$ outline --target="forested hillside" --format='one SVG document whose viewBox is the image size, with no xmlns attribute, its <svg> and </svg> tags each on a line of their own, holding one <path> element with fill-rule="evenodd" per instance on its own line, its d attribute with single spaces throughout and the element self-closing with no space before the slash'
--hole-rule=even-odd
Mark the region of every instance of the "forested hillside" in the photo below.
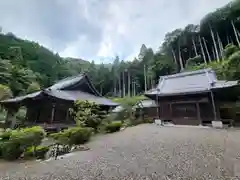
<svg viewBox="0 0 240 180">
<path fill-rule="evenodd" d="M 4 34 L 0 34 L 0 82 L 2 91 L 7 93 L 12 92 L 13 96 L 24 94 L 49 86 L 55 81 L 62 78 L 82 72 L 88 72 L 96 87 L 102 94 L 110 96 L 122 96 L 139 94 L 150 88 L 154 87 L 160 76 L 178 72 L 207 67 L 211 67 L 216 70 L 219 77 L 226 79 L 240 79 L 240 54 L 239 50 L 240 44 L 240 0 L 235 0 L 225 6 L 203 17 L 200 23 L 196 25 L 192 24 L 188 25 L 184 28 L 177 29 L 166 34 L 164 42 L 156 52 L 143 44 L 137 57 L 130 61 L 125 61 L 116 56 L 111 64 L 95 64 L 94 61 L 90 62 L 79 59 L 69 58 L 63 58 L 37 43 L 17 38 L 12 33 Z"/>
</svg>

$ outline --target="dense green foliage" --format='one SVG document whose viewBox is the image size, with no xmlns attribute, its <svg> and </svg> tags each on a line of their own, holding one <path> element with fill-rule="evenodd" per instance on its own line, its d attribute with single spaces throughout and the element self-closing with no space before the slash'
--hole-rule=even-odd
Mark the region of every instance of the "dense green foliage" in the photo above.
<svg viewBox="0 0 240 180">
<path fill-rule="evenodd" d="M 77 145 L 82 144 L 88 141 L 89 141 L 90 138 L 92 134 L 92 128 L 74 127 L 75 128 L 70 128 L 65 130 L 62 132 L 52 134 L 51 137 L 52 137 L 56 140 L 58 144 L 67 145 L 69 145 L 71 147 L 73 145 Z"/>
<path fill-rule="evenodd" d="M 187 70 L 197 70 L 205 68 L 210 68 L 214 70 L 215 71 L 218 78 L 218 79 L 227 80 L 239 80 L 240 78 L 240 55 L 240 49 L 236 46 L 232 45 L 228 45 L 224 50 L 225 54 L 224 52 L 223 60 L 218 62 L 219 61 L 214 61 L 210 63 L 206 64 L 192 65 L 193 66 L 189 65 L 186 69 Z"/>
<path fill-rule="evenodd" d="M 99 125 L 101 124 L 102 120 L 106 118 L 106 112 L 100 109 L 100 107 L 94 103 L 92 103 L 88 101 L 76 101 L 74 104 L 73 108 L 70 109 L 70 113 L 78 126 L 85 127 L 89 127 L 95 129 L 96 132 L 97 130 Z"/>
<path fill-rule="evenodd" d="M 34 148 L 34 154 L 35 152 L 36 147 L 40 145 L 42 141 L 45 136 L 45 134 L 44 130 L 40 127 L 36 126 L 36 127 L 17 129 L 19 130 L 9 130 L 4 132 L 0 135 L 1 153 L 1 154 L 4 159 L 11 160 L 18 159 L 22 154 L 30 148 Z"/>
<path fill-rule="evenodd" d="M 24 153 L 24 157 L 27 158 L 32 158 L 36 157 L 38 159 L 44 159 L 46 154 L 49 150 L 49 147 L 43 146 L 39 146 L 35 147 L 31 147 L 27 149 Z"/>
<path fill-rule="evenodd" d="M 201 20 L 200 25 L 195 25 L 191 24 L 187 26 L 183 29 L 178 29 L 171 32 L 166 35 L 165 40 L 161 48 L 161 51 L 171 57 L 174 58 L 178 65 L 178 69 L 184 68 L 188 65 L 188 61 L 196 57 L 201 57 L 201 62 L 206 64 L 213 61 L 220 61 L 224 59 L 224 56 L 228 58 L 226 51 L 224 55 L 224 47 L 230 44 L 234 44 L 240 47 L 239 40 L 239 35 L 240 23 L 239 19 L 240 1 L 238 0 L 233 0 L 232 2 L 214 12 L 208 14 Z M 231 49 L 229 48 L 228 50 L 233 51 L 237 50 L 235 48 Z M 198 59 L 195 65 L 199 65 L 199 58 Z"/>
<path fill-rule="evenodd" d="M 122 126 L 122 122 L 118 121 L 113 121 L 115 122 L 110 122 L 110 123 L 106 125 L 106 132 L 111 133 L 115 132 L 120 131 L 120 130 Z"/>
<path fill-rule="evenodd" d="M 11 92 L 10 88 L 4 85 L 1 85 L 0 83 L 0 100 L 3 100 L 11 97 L 12 96 L 12 92 Z"/>
</svg>

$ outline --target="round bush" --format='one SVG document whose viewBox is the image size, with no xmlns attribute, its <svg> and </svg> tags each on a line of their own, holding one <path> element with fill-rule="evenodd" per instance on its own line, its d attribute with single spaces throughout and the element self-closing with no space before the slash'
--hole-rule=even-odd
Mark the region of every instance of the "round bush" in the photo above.
<svg viewBox="0 0 240 180">
<path fill-rule="evenodd" d="M 2 145 L 2 155 L 3 159 L 10 160 L 15 160 L 19 158 L 23 152 L 19 143 L 12 141 L 6 141 L 8 142 L 4 142 Z"/>
<path fill-rule="evenodd" d="M 65 145 L 77 145 L 82 144 L 88 141 L 90 138 L 92 134 L 93 130 L 92 128 L 74 127 L 75 128 L 70 128 L 63 131 L 63 132 L 52 134 L 51 137 L 53 137 L 56 141 L 57 139 L 57 143 Z"/>
<path fill-rule="evenodd" d="M 34 151 L 34 147 L 28 148 L 26 152 L 24 152 L 24 157 L 36 157 L 38 159 L 44 159 L 46 154 L 49 150 L 49 147 L 45 146 L 37 146 L 35 149 L 35 154 Z"/>
<path fill-rule="evenodd" d="M 0 138 L 2 141 L 9 140 L 11 135 L 11 131 L 7 131 L 3 132 L 1 135 L 0 133 Z"/>
<path fill-rule="evenodd" d="M 82 144 L 88 141 L 89 141 L 90 138 L 93 130 L 92 128 L 83 128 L 77 127 L 75 128 L 70 128 L 69 131 L 70 135 L 69 137 L 71 146 L 72 145 L 77 145 Z"/>
<path fill-rule="evenodd" d="M 120 131 L 122 124 L 121 122 L 117 121 L 116 122 L 112 122 L 107 125 L 106 126 L 106 130 L 108 133 L 112 133 L 115 132 Z"/>
<path fill-rule="evenodd" d="M 25 149 L 32 146 L 37 146 L 41 144 L 42 140 L 45 136 L 45 134 L 44 130 L 40 127 L 36 126 L 36 127 L 27 128 L 23 128 L 19 130 L 15 130 L 11 131 L 10 141 L 15 141 L 19 143 L 23 149 Z"/>
</svg>

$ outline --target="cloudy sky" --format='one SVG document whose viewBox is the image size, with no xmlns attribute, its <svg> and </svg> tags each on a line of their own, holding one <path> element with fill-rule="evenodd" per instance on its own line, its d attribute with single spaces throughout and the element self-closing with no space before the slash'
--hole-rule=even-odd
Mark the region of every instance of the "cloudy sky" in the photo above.
<svg viewBox="0 0 240 180">
<path fill-rule="evenodd" d="M 139 52 L 140 46 L 144 43 L 155 50 L 159 47 L 166 33 L 176 28 L 183 27 L 190 23 L 198 23 L 205 14 L 218 8 L 229 2 L 231 0 L 17 0 L 0 0 L 0 26 L 2 26 L 4 32 L 12 32 L 18 36 L 38 42 L 63 56 L 70 57 L 75 57 L 102 62 L 110 61 L 113 56 L 118 55 L 124 59 L 130 59 Z"/>
</svg>

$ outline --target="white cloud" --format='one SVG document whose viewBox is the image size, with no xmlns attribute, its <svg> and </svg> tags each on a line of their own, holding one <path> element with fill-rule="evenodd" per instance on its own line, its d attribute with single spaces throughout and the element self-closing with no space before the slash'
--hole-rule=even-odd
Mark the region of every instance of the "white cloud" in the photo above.
<svg viewBox="0 0 240 180">
<path fill-rule="evenodd" d="M 15 0 L 0 0 L 0 19 L 1 25 L 5 31 L 10 31 L 21 37 L 36 41 L 59 53 L 64 56 L 69 56 L 101 61 L 105 59 L 110 60 L 109 56 L 113 56 L 118 55 L 122 58 L 126 59 L 133 58 L 143 43 L 155 50 L 159 47 L 166 33 L 175 29 L 183 27 L 190 23 L 198 23 L 204 15 L 229 2 L 231 0 L 202 0 L 198 1 L 188 0 L 92 0 L 70 0 L 72 1 L 60 0 L 43 1 L 37 0 L 21 0 L 21 3 L 16 3 Z"/>
</svg>

